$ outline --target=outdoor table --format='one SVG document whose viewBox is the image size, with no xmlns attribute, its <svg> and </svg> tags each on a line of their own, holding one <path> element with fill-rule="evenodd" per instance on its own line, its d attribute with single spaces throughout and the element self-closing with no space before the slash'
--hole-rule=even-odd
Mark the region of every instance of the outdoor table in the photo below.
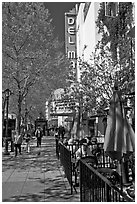
<svg viewBox="0 0 137 204">
<path fill-rule="evenodd" d="M 104 176 L 108 178 L 109 178 L 113 175 L 112 174 L 117 170 L 109 168 L 105 168 L 101 167 L 102 168 L 97 168 L 97 171 L 103 175 Z"/>
<path fill-rule="evenodd" d="M 117 173 L 116 169 L 108 168 L 99 168 L 97 169 L 99 173 L 100 173 L 109 180 L 112 184 L 113 185 L 118 186 L 116 187 L 121 188 L 121 178 L 119 174 Z"/>
<path fill-rule="evenodd" d="M 111 175 L 115 170 L 110 168 L 99 168 L 96 170 L 100 173 L 107 175 Z"/>
<path fill-rule="evenodd" d="M 107 168 L 97 168 L 97 171 L 110 180 L 110 179 L 112 175 L 115 171 L 115 169 Z M 110 181 L 113 183 L 113 180 Z"/>
</svg>

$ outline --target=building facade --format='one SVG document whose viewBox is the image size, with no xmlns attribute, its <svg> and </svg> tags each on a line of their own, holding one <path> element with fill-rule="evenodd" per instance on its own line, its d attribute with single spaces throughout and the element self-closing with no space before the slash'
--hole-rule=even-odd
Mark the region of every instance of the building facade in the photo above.
<svg viewBox="0 0 137 204">
<path fill-rule="evenodd" d="M 94 52 L 95 47 L 98 41 L 101 37 L 99 33 L 98 35 L 98 29 L 96 25 L 96 21 L 98 16 L 98 12 L 100 5 L 100 3 L 98 2 L 88 2 L 84 3 L 81 3 L 78 10 L 76 27 L 77 33 L 77 55 L 78 59 L 80 58 L 85 61 L 90 61 L 90 59 L 92 52 Z"/>
<path fill-rule="evenodd" d="M 77 3 L 76 6 L 66 13 L 65 14 L 65 47 L 67 57 L 70 61 L 70 65 L 73 73 L 77 82 L 80 82 L 80 78 L 82 70 L 80 60 L 85 61 L 91 64 L 91 57 L 95 50 L 95 48 L 99 40 L 101 40 L 102 35 L 98 33 L 98 29 L 96 25 L 96 21 L 98 17 L 98 13 L 100 6 L 100 2 L 86 2 L 84 3 Z M 47 114 L 52 119 L 56 120 L 58 125 L 62 124 L 66 121 L 71 121 L 72 118 L 70 118 L 73 114 L 74 109 L 68 109 L 69 100 L 66 103 L 65 99 L 55 99 L 53 96 L 52 99 L 48 106 L 50 109 Z M 100 120 L 100 116 L 96 115 L 94 118 L 89 116 L 89 120 L 86 120 L 84 116 L 83 124 L 84 134 L 88 135 L 90 131 L 91 133 L 97 135 L 99 130 L 100 135 L 104 135 L 104 128 L 102 122 L 102 115 Z M 105 15 L 109 15 L 113 17 L 118 14 L 118 3 L 113 3 L 114 8 L 109 2 L 105 2 Z M 76 100 L 74 103 L 74 108 L 76 108 Z M 134 13 L 134 8 L 133 11 Z"/>
<path fill-rule="evenodd" d="M 51 98 L 46 103 L 46 119 L 48 120 L 48 124 L 51 128 L 51 126 L 58 127 L 61 125 L 65 126 L 68 130 L 69 130 L 71 123 L 72 122 L 75 109 L 76 105 L 76 102 L 72 97 L 64 98 L 64 89 L 60 88 L 62 89 L 58 89 L 53 92 L 52 91 Z"/>
<path fill-rule="evenodd" d="M 94 52 L 95 46 L 97 42 L 100 38 L 95 22 L 97 18 L 97 15 L 100 3 L 84 2 L 86 3 L 80 3 L 76 4 L 75 8 L 74 8 L 66 13 L 65 14 L 65 46 L 66 56 L 70 61 L 71 70 L 73 71 L 73 75 L 75 75 L 75 77 L 76 81 L 80 82 L 80 78 L 81 68 L 79 64 L 79 59 L 86 60 L 84 61 L 89 61 L 90 59 L 90 55 Z M 46 119 L 48 120 L 50 124 L 58 126 L 60 125 L 64 125 L 68 127 L 69 129 L 70 123 L 71 125 L 73 119 L 74 111 L 78 111 L 77 107 L 79 103 L 75 100 L 71 98 L 67 99 L 62 98 L 64 89 L 59 89 L 52 93 L 52 94 L 51 98 L 46 103 Z M 88 126 L 87 121 L 85 122 L 84 120 L 84 129 L 86 136 L 88 133 Z"/>
<path fill-rule="evenodd" d="M 97 15 L 98 17 L 98 11 L 100 6 L 100 2 L 84 2 L 86 3 L 82 3 L 76 4 L 75 8 L 66 13 L 65 14 L 65 45 L 66 55 L 69 60 L 70 58 L 70 65 L 73 70 L 74 74 L 75 72 L 76 79 L 79 83 L 80 81 L 80 75 L 81 69 L 80 64 L 80 60 L 90 62 L 90 60 L 91 56 L 95 49 L 97 42 L 101 39 L 101 35 L 99 34 L 98 33 L 98 29 L 96 25 Z"/>
<path fill-rule="evenodd" d="M 100 3 L 98 2 L 86 2 L 84 3 L 80 3 L 78 7 L 77 8 L 76 29 L 76 35 L 77 55 L 77 81 L 80 82 L 81 74 L 83 70 L 81 63 L 81 61 L 88 62 L 89 64 L 91 63 L 91 59 L 92 53 L 94 53 L 96 45 L 101 38 L 101 36 L 98 32 L 98 29 L 96 25 L 96 21 L 98 16 L 98 11 L 100 7 Z M 87 113 L 82 114 L 82 116 L 81 123 L 83 132 L 83 136 L 87 135 L 89 136 L 93 136 L 99 134 L 96 132 L 100 131 L 100 135 L 103 135 L 103 126 L 101 120 L 97 115 L 94 117 L 90 118 L 90 115 L 89 117 Z"/>
</svg>

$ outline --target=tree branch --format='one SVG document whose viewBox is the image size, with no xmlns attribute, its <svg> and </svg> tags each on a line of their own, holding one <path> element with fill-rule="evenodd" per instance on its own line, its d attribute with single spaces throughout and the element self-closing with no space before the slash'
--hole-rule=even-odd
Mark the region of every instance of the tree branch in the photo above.
<svg viewBox="0 0 137 204">
<path fill-rule="evenodd" d="M 29 36 L 28 34 L 27 36 L 24 40 L 24 41 L 18 50 L 17 49 L 18 53 L 19 53 L 21 49 L 22 49 L 26 42 Z"/>
<path fill-rule="evenodd" d="M 18 61 L 5 51 L 2 52 L 5 53 L 8 57 L 17 62 Z"/>
</svg>

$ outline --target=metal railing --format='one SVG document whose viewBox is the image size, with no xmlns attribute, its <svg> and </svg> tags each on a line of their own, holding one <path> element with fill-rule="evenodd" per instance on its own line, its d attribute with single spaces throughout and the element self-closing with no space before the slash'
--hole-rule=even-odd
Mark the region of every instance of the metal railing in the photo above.
<svg viewBox="0 0 137 204">
<path fill-rule="evenodd" d="M 115 189 L 114 185 L 112 189 L 112 183 L 110 186 L 110 181 L 106 178 L 104 173 L 100 174 L 98 170 L 103 168 L 107 170 L 112 169 L 116 169 L 117 165 L 117 162 L 113 160 L 108 156 L 105 155 L 103 149 L 101 149 L 101 154 L 98 159 L 98 163 L 93 169 L 93 164 L 91 165 L 90 163 L 90 170 L 86 168 L 82 161 L 82 166 L 79 171 L 77 171 L 76 164 L 75 151 L 81 146 L 78 144 L 65 146 L 63 143 L 58 140 L 56 142 L 56 154 L 57 156 L 60 160 L 64 170 L 66 176 L 71 187 L 71 195 L 73 192 L 73 187 L 76 193 L 77 192 L 76 187 L 77 186 L 78 188 L 79 181 L 83 183 L 85 179 L 83 180 L 84 176 L 89 183 L 92 174 L 94 175 L 92 179 L 92 184 L 92 188 L 90 188 L 84 187 L 84 192 L 82 189 L 81 192 L 81 199 L 83 202 L 83 199 L 94 201 L 95 200 L 96 201 L 101 200 L 101 202 L 104 201 L 109 201 L 109 199 L 113 200 L 116 201 L 124 201 L 127 199 L 124 197 L 122 197 L 122 193 L 118 188 L 116 189 Z M 91 152 L 94 148 L 94 145 L 90 145 Z M 88 192 L 88 194 L 91 194 L 88 199 L 86 192 Z M 79 172 L 82 176 L 82 178 L 79 178 Z M 85 185 L 91 186 L 91 182 L 90 185 L 86 183 Z M 110 196 L 111 198 L 109 198 L 109 193 L 113 196 Z M 87 165 L 87 160 L 85 162 Z M 84 158 L 82 158 L 83 162 Z"/>
<path fill-rule="evenodd" d="M 80 202 L 133 202 L 133 200 L 128 197 L 125 192 L 121 190 L 117 187 L 113 185 L 112 184 L 109 180 L 98 172 L 97 169 L 95 169 L 84 161 L 84 160 L 81 159 L 80 162 Z"/>
<path fill-rule="evenodd" d="M 105 155 L 104 150 L 102 146 L 103 146 L 101 142 L 100 144 L 98 143 L 98 146 L 100 146 L 100 149 L 101 153 L 98 159 L 98 167 L 101 168 L 99 167 L 110 168 L 116 168 L 117 164 L 117 162 L 111 159 L 109 156 Z M 67 147 L 71 152 L 71 157 L 75 159 L 76 159 L 76 155 L 75 154 L 76 150 L 78 150 L 78 148 L 82 146 L 83 145 L 81 145 L 77 143 L 72 145 L 67 145 Z M 95 150 L 97 146 L 97 145 L 91 144 L 89 145 L 88 145 L 90 149 L 91 152 Z"/>
<path fill-rule="evenodd" d="M 105 149 L 101 149 L 101 154 L 99 158 L 98 159 L 98 168 L 103 168 L 101 167 L 107 168 L 111 168 L 115 169 L 117 166 L 118 161 L 111 159 L 109 156 L 105 155 L 104 150 Z"/>
<path fill-rule="evenodd" d="M 55 139 L 56 145 L 56 155 L 59 160 L 59 140 L 57 139 Z"/>
<path fill-rule="evenodd" d="M 76 149 L 77 151 L 78 149 L 79 148 L 83 145 L 78 142 L 74 144 L 67 144 L 67 148 L 71 151 L 72 158 L 76 157 L 75 156 Z M 103 148 L 103 144 L 101 143 L 97 143 L 99 144 L 89 144 L 88 147 L 89 147 L 91 152 L 93 152 L 91 151 L 97 147 L 97 146 L 101 146 L 99 147 Z"/>
<path fill-rule="evenodd" d="M 60 145 L 60 160 L 62 165 L 64 169 L 65 175 L 67 178 L 71 188 L 71 194 L 73 193 L 73 189 L 74 185 L 73 187 L 72 176 L 72 166 L 71 157 L 71 153 L 69 149 L 60 142 L 59 147 Z"/>
<path fill-rule="evenodd" d="M 72 175 L 75 176 L 75 180 L 77 183 L 77 178 L 76 178 L 77 176 L 75 170 L 75 164 L 74 160 L 76 160 L 76 156 L 75 153 L 76 151 L 81 145 L 78 143 L 72 145 L 68 145 L 66 146 L 61 142 L 57 139 L 56 140 L 56 155 L 58 159 L 61 157 L 63 159 L 62 157 L 66 157 L 66 155 L 63 156 L 62 154 L 66 154 L 62 151 L 60 151 L 60 147 L 62 146 L 66 149 L 65 152 L 67 152 L 68 149 L 69 151 L 71 155 L 71 161 L 73 160 L 73 162 L 71 162 L 72 167 L 71 166 L 72 170 Z M 115 168 L 115 164 L 116 165 L 114 161 L 108 156 L 107 157 L 104 153 L 104 151 L 102 148 L 101 151 L 102 152 L 99 158 L 98 163 L 98 167 L 101 168 L 99 167 L 104 167 L 108 168 L 106 167 L 113 168 L 111 167 Z M 96 146 L 97 145 L 91 144 L 89 146 L 91 152 Z M 100 144 L 98 145 L 103 145 L 101 144 Z"/>
</svg>

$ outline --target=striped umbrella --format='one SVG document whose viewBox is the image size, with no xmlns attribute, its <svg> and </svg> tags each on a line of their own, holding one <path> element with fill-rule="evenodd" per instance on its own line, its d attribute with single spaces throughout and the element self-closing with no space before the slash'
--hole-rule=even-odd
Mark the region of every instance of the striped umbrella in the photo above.
<svg viewBox="0 0 137 204">
<path fill-rule="evenodd" d="M 126 154 L 130 152 L 134 152 L 135 150 L 135 136 L 134 132 L 125 115 L 124 108 L 121 99 L 121 97 L 119 92 L 116 87 L 113 94 L 113 95 L 110 101 L 109 114 L 108 113 L 107 126 L 105 136 L 104 145 L 104 149 L 105 153 L 111 157 L 113 159 L 121 160 L 124 154 Z"/>
</svg>

